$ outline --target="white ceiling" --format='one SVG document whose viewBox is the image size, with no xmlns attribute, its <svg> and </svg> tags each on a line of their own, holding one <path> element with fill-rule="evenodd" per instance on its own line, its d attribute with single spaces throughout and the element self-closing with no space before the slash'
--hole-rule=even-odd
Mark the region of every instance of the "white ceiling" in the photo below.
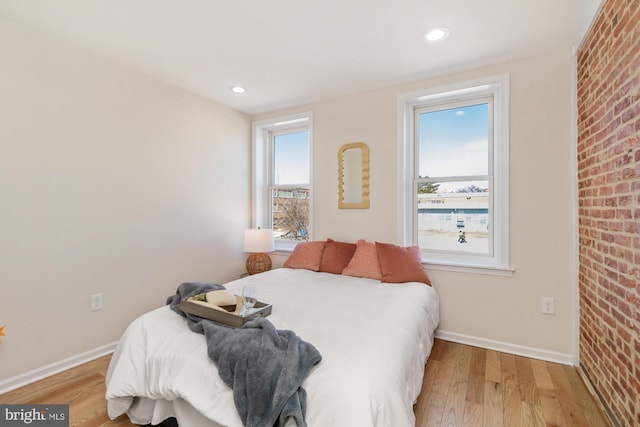
<svg viewBox="0 0 640 427">
<path fill-rule="evenodd" d="M 253 114 L 386 87 L 456 71 L 559 50 L 569 53 L 578 45 L 600 4 L 600 0 L 0 0 L 0 15 L 63 35 L 129 64 L 135 68 L 249 114 Z M 436 25 L 450 28 L 451 35 L 440 44 L 427 44 L 422 41 L 423 33 Z M 231 92 L 230 87 L 237 84 L 244 85 L 248 91 L 240 96 Z"/>
</svg>

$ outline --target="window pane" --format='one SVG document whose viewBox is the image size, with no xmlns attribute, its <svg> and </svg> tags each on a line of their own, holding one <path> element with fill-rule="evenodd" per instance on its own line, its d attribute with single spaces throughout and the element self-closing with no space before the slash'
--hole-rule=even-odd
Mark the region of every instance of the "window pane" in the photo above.
<svg viewBox="0 0 640 427">
<path fill-rule="evenodd" d="M 309 239 L 310 228 L 309 223 L 309 197 L 310 193 L 308 188 L 301 188 L 292 187 L 288 188 L 274 188 L 271 192 L 271 197 L 273 213 L 273 226 L 274 234 L 276 239 L 301 241 Z"/>
<path fill-rule="evenodd" d="M 489 175 L 488 163 L 489 155 L 489 103 L 483 103 L 455 108 L 419 113 L 418 118 L 419 165 L 419 177 L 439 177 L 456 176 Z"/>
<path fill-rule="evenodd" d="M 309 165 L 309 131 L 296 132 L 279 134 L 274 135 L 273 148 L 273 183 L 276 185 L 281 185 L 302 184 L 310 182 Z"/>
<path fill-rule="evenodd" d="M 421 249 L 433 251 L 462 252 L 490 255 L 489 228 L 489 200 L 488 181 L 466 181 L 462 182 L 449 182 L 431 183 L 427 186 L 418 183 L 417 217 L 418 231 L 418 243 Z"/>
</svg>

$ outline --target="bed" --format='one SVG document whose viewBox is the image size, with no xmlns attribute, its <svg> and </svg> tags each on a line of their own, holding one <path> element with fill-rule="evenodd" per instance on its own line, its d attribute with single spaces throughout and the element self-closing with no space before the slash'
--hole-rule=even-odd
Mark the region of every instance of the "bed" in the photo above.
<svg viewBox="0 0 640 427">
<path fill-rule="evenodd" d="M 306 422 L 311 427 L 350 426 L 415 426 L 413 406 L 421 388 L 425 363 L 430 353 L 439 317 L 438 297 L 435 289 L 423 283 L 382 283 L 378 280 L 301 269 L 282 268 L 228 282 L 225 286 L 232 293 L 241 294 L 244 284 L 256 284 L 259 290 L 259 300 L 272 304 L 273 310 L 268 319 L 279 329 L 291 330 L 318 349 L 323 360 L 314 367 L 302 384 L 307 394 Z M 219 377 L 216 366 L 208 357 L 204 336 L 193 332 L 187 328 L 185 319 L 165 306 L 144 314 L 130 324 L 120 340 L 106 376 L 108 412 L 112 419 L 126 413 L 135 424 L 157 424 L 174 416 L 181 427 L 240 427 L 242 423 L 234 405 L 233 392 Z"/>
</svg>

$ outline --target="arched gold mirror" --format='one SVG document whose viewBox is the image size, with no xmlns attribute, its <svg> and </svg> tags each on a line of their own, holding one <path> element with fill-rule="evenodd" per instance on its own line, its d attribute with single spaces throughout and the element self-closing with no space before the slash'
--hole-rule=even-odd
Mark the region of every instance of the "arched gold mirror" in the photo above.
<svg viewBox="0 0 640 427">
<path fill-rule="evenodd" d="M 342 209 L 366 209 L 370 207 L 369 194 L 369 148 L 365 143 L 359 142 L 342 145 L 338 153 L 339 189 L 338 207 Z"/>
</svg>

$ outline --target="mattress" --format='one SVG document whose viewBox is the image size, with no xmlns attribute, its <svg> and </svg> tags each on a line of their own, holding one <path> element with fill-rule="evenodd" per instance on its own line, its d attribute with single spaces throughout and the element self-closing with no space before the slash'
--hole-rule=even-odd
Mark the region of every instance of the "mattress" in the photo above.
<svg viewBox="0 0 640 427">
<path fill-rule="evenodd" d="M 386 284 L 376 280 L 303 270 L 282 268 L 230 282 L 224 285 L 231 292 L 240 295 L 245 284 L 255 284 L 258 289 L 258 299 L 273 305 L 272 314 L 267 318 L 279 329 L 292 330 L 304 340 L 314 345 L 322 355 L 322 361 L 314 367 L 302 385 L 307 393 L 306 421 L 310 427 L 351 426 L 414 426 L 413 405 L 420 391 L 426 362 L 433 344 L 434 333 L 439 321 L 439 302 L 435 289 L 422 283 Z M 218 375 L 215 364 L 208 358 L 205 337 L 189 331 L 185 319 L 165 306 L 144 314 L 130 324 L 122 336 L 110 364 L 106 377 L 108 412 L 112 419 L 126 413 L 135 424 L 159 423 L 168 417 L 176 417 L 181 426 L 238 427 L 243 425 L 234 406 L 232 390 L 224 384 Z"/>
</svg>

